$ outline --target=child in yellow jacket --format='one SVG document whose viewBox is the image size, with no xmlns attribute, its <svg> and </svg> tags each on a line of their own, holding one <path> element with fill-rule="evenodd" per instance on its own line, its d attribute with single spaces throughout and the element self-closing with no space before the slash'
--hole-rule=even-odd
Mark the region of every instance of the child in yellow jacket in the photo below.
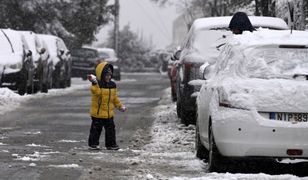
<svg viewBox="0 0 308 180">
<path fill-rule="evenodd" d="M 105 147 L 109 150 L 118 150 L 119 148 L 116 142 L 116 136 L 114 120 L 113 121 L 114 115 L 114 108 L 118 108 L 122 112 L 126 111 L 126 109 L 118 98 L 117 91 L 116 83 L 111 80 L 113 70 L 113 66 L 106 62 L 102 62 L 96 66 L 96 77 L 92 75 L 88 76 L 88 79 L 92 82 L 91 91 L 92 96 L 90 113 L 92 121 L 88 143 L 90 149 L 95 150 L 99 150 L 99 140 L 102 130 L 103 126 L 105 130 Z"/>
</svg>

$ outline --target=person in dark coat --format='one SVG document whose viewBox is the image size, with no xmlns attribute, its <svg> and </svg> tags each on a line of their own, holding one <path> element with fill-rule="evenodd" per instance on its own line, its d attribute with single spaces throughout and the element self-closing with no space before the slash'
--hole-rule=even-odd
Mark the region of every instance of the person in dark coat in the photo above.
<svg viewBox="0 0 308 180">
<path fill-rule="evenodd" d="M 229 24 L 229 28 L 233 33 L 234 34 L 242 34 L 244 30 L 245 31 L 250 31 L 251 33 L 254 29 L 246 13 L 242 12 L 238 12 L 234 14 Z"/>
</svg>

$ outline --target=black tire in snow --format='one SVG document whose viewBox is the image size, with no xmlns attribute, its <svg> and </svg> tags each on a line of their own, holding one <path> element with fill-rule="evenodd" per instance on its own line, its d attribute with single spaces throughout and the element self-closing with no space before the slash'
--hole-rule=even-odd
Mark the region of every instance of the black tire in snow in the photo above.
<svg viewBox="0 0 308 180">
<path fill-rule="evenodd" d="M 195 143 L 196 157 L 198 157 L 199 159 L 206 160 L 207 162 L 208 158 L 209 152 L 202 144 L 200 140 L 199 126 L 197 124 L 196 128 L 195 139 Z"/>
<path fill-rule="evenodd" d="M 228 163 L 227 158 L 222 156 L 219 151 L 215 143 L 214 135 L 213 134 L 212 127 L 210 124 L 209 131 L 209 147 L 208 164 L 208 168 L 209 172 L 216 172 L 221 173 L 226 172 Z"/>
</svg>

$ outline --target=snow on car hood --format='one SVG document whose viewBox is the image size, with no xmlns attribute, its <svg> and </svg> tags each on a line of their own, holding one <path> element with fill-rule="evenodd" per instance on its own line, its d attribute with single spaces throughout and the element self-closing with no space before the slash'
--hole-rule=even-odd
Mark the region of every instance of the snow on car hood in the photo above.
<svg viewBox="0 0 308 180">
<path fill-rule="evenodd" d="M 218 89 L 221 97 L 222 95 L 232 106 L 241 108 L 250 109 L 256 109 L 257 111 L 272 112 L 307 112 L 308 107 L 308 103 L 307 99 L 308 95 L 308 81 L 299 80 L 291 79 L 246 79 L 232 80 L 224 81 Z"/>
</svg>

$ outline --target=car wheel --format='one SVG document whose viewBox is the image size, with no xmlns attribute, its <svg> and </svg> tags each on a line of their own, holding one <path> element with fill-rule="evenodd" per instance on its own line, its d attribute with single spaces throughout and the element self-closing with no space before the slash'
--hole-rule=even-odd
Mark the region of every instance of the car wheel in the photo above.
<svg viewBox="0 0 308 180">
<path fill-rule="evenodd" d="M 196 123 L 195 118 L 196 120 L 195 116 L 195 113 L 191 111 L 187 111 L 185 108 L 185 107 L 182 106 L 181 109 L 181 122 L 187 126 L 190 124 L 194 124 Z"/>
<path fill-rule="evenodd" d="M 172 87 L 172 83 L 171 86 L 171 97 L 173 102 L 176 102 L 177 100 L 177 96 L 175 91 L 177 91 L 173 88 Z"/>
<path fill-rule="evenodd" d="M 212 127 L 210 124 L 209 131 L 209 147 L 208 164 L 208 168 L 209 172 L 225 172 L 224 169 L 224 165 L 226 165 L 226 161 L 227 159 L 220 154 L 217 147 L 215 143 L 214 135 L 213 134 Z"/>
<path fill-rule="evenodd" d="M 196 157 L 198 157 L 200 159 L 204 160 L 208 160 L 209 151 L 203 146 L 200 139 L 199 127 L 197 124 L 196 128 L 195 139 L 195 143 Z"/>
<path fill-rule="evenodd" d="M 66 82 L 68 88 L 69 87 L 71 86 L 71 78 L 70 76 L 67 80 L 67 84 Z"/>
<path fill-rule="evenodd" d="M 17 82 L 17 90 L 19 95 L 24 95 L 27 91 L 27 78 L 28 76 L 26 71 L 22 70 L 21 70 L 20 74 L 19 79 Z"/>
<path fill-rule="evenodd" d="M 41 92 L 44 93 L 48 93 L 48 84 L 46 83 L 44 84 L 42 84 Z"/>
<path fill-rule="evenodd" d="M 177 114 L 178 118 L 181 118 L 181 98 L 177 98 L 177 102 L 176 104 L 177 106 L 176 105 Z"/>
</svg>

